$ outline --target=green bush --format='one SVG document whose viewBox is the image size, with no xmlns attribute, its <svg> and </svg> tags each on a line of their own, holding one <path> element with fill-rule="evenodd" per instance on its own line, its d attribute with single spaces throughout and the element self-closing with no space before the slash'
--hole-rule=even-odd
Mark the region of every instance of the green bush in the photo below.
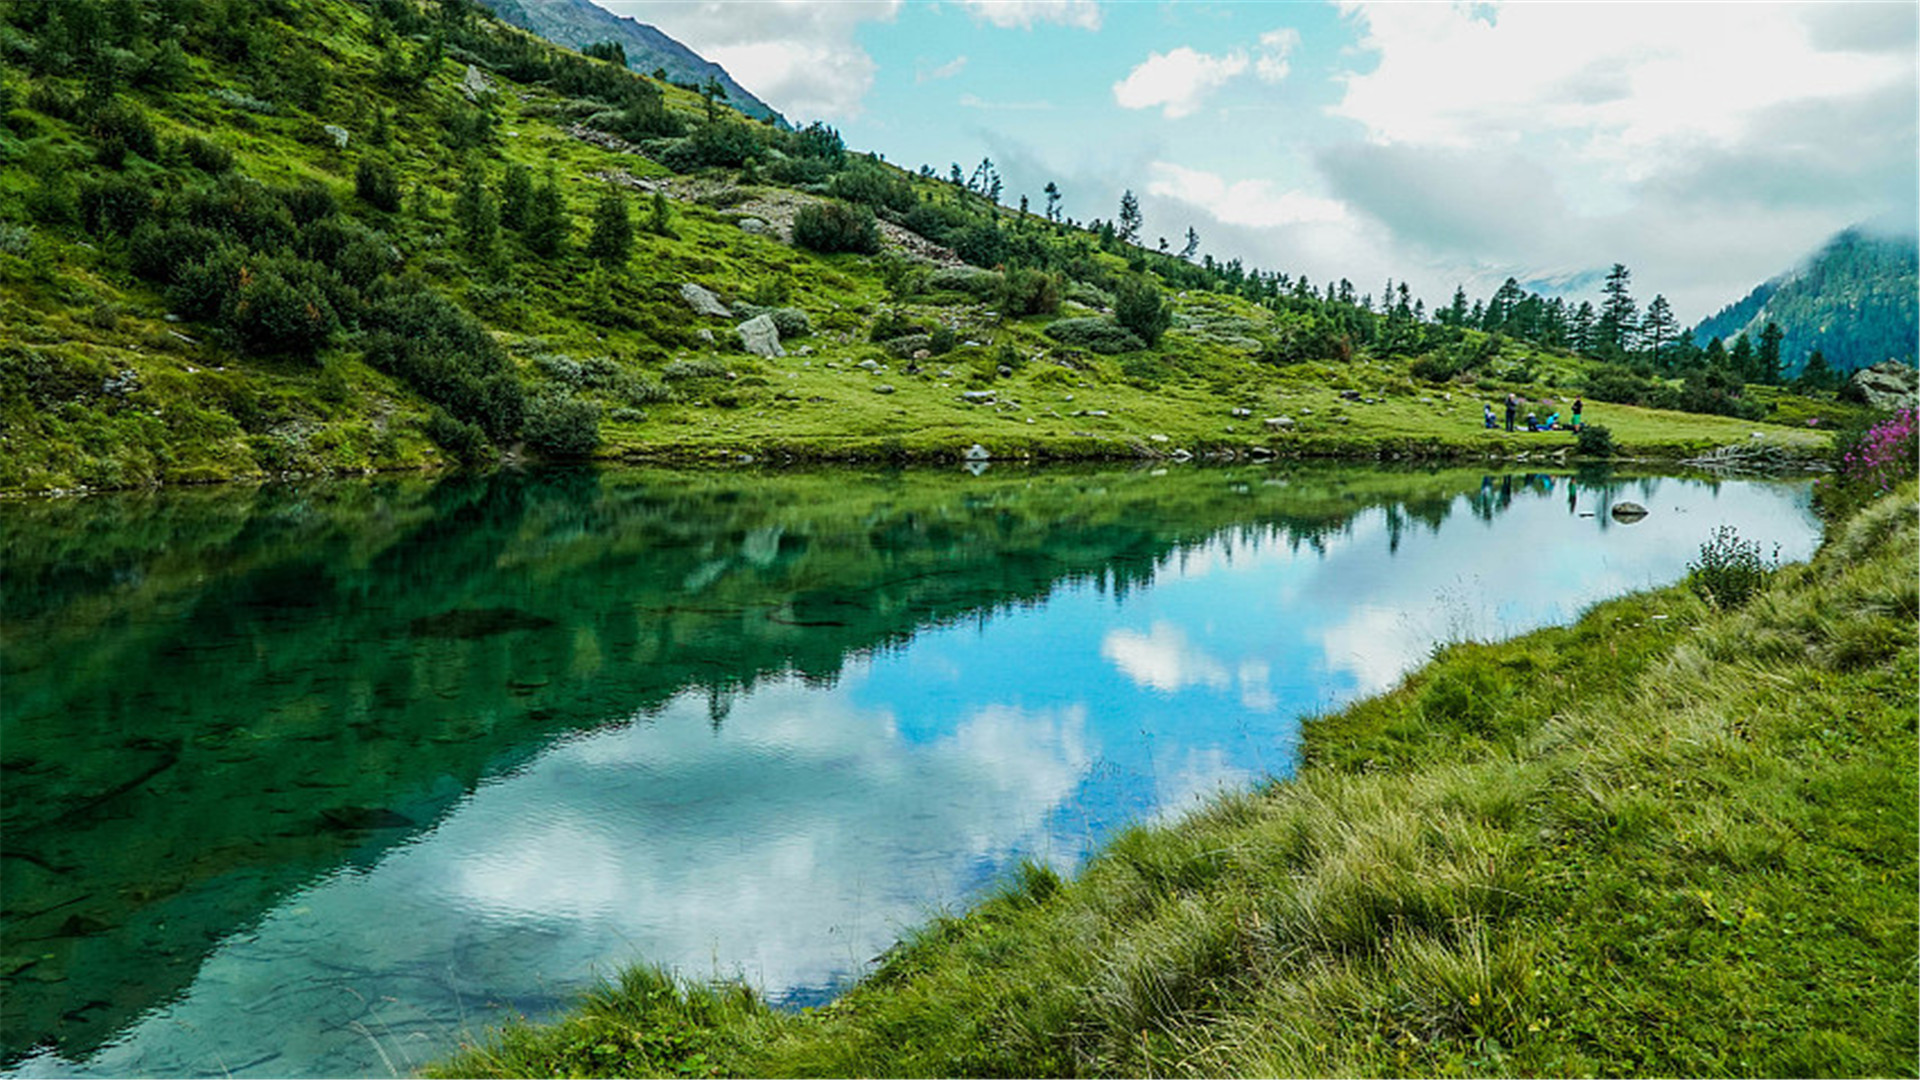
<svg viewBox="0 0 1920 1080">
<path fill-rule="evenodd" d="M 85 183 L 80 191 L 79 208 L 82 224 L 90 232 L 101 235 L 128 235 L 153 215 L 156 208 L 156 199 L 150 182 L 134 177 L 116 175 Z"/>
<path fill-rule="evenodd" d="M 1610 431 L 1606 426 L 1594 424 L 1584 424 L 1577 433 L 1576 442 L 1576 450 L 1581 456 L 1602 457 L 1611 457 L 1617 450 Z"/>
<path fill-rule="evenodd" d="M 432 441 L 447 451 L 463 464 L 476 464 L 485 457 L 488 445 L 484 432 L 476 425 L 457 420 L 443 409 L 435 407 L 430 415 L 424 430 Z"/>
<path fill-rule="evenodd" d="M 1147 346 L 1131 331 L 1104 317 L 1090 317 L 1058 320 L 1046 326 L 1045 335 L 1066 345 L 1104 354 L 1115 354 L 1143 349 Z"/>
<path fill-rule="evenodd" d="M 144 111 L 137 106 L 114 100 L 95 110 L 89 125 L 90 132 L 98 143 L 97 159 L 110 167 L 119 168 L 126 153 L 131 152 L 150 161 L 158 161 L 159 155 L 157 135 Z"/>
<path fill-rule="evenodd" d="M 317 265 L 289 259 L 272 261 L 242 269 L 226 320 L 242 348 L 257 355 L 291 355 L 310 358 L 327 342 L 338 325 L 338 318 L 318 278 L 323 271 Z"/>
<path fill-rule="evenodd" d="M 999 294 L 1005 285 L 1005 278 L 998 272 L 968 266 L 964 267 L 946 267 L 935 270 L 926 278 L 925 287 L 931 291 L 946 291 L 961 292 L 980 300 L 990 300 Z"/>
<path fill-rule="evenodd" d="M 1733 526 L 1722 525 L 1716 528 L 1710 538 L 1701 545 L 1698 559 L 1688 564 L 1688 585 L 1696 595 L 1718 608 L 1727 609 L 1741 606 L 1764 585 L 1769 571 L 1762 561 L 1758 544 L 1742 540 Z"/>
<path fill-rule="evenodd" d="M 1127 277 L 1116 282 L 1114 318 L 1118 324 L 1130 331 L 1149 347 L 1156 345 L 1171 323 L 1172 307 L 1156 284 L 1139 278 Z"/>
<path fill-rule="evenodd" d="M 235 159 L 231 150 L 212 140 L 196 135 L 189 135 L 178 144 L 181 154 L 189 165 L 203 172 L 216 175 L 227 172 L 234 167 Z"/>
<path fill-rule="evenodd" d="M 773 321 L 779 335 L 782 340 L 805 336 L 813 332 L 809 318 L 802 309 L 791 307 L 779 307 L 768 313 Z"/>
<path fill-rule="evenodd" d="M 148 220 L 133 231 L 129 245 L 129 268 L 142 279 L 168 285 L 178 280 L 190 266 L 203 261 L 224 243 L 222 235 L 212 229 L 183 222 L 164 224 Z"/>
<path fill-rule="evenodd" d="M 829 183 L 829 192 L 833 197 L 852 203 L 865 205 L 876 210 L 885 209 L 904 214 L 912 210 L 917 203 L 911 184 L 905 179 L 875 163 L 858 160 L 844 171 L 835 175 Z"/>
<path fill-rule="evenodd" d="M 478 424 L 497 445 L 517 437 L 524 421 L 525 394 L 502 348 L 472 316 L 441 295 L 421 287 L 390 287 L 369 306 L 362 320 L 367 331 L 365 356 L 369 365 L 403 380 L 428 400 L 464 422 Z"/>
<path fill-rule="evenodd" d="M 663 380 L 672 381 L 688 379 L 725 377 L 727 370 L 725 365 L 715 360 L 701 358 L 673 360 L 663 367 L 661 374 Z"/>
<path fill-rule="evenodd" d="M 881 343 L 912 335 L 924 335 L 927 331 L 927 327 L 911 320 L 905 314 L 892 311 L 883 311 L 874 319 L 869 332 L 869 341 Z"/>
<path fill-rule="evenodd" d="M 880 243 L 877 225 L 871 210 L 835 201 L 830 201 L 802 207 L 795 215 L 793 225 L 793 239 L 798 246 L 821 253 L 848 252 L 871 255 L 879 251 Z"/>
<path fill-rule="evenodd" d="M 1019 268 L 1006 273 L 998 305 L 1003 314 L 1015 317 L 1058 313 L 1061 301 L 1062 280 L 1059 275 L 1029 268 Z"/>
<path fill-rule="evenodd" d="M 364 201 L 378 209 L 391 213 L 398 212 L 401 206 L 401 191 L 398 176 L 392 166 L 384 160 L 370 156 L 361 158 L 356 168 L 355 179 L 356 194 Z"/>
<path fill-rule="evenodd" d="M 589 455 L 601 444 L 598 408 L 590 401 L 570 394 L 550 393 L 535 397 L 528 404 L 522 437 L 530 448 L 548 457 L 581 457 Z"/>
</svg>

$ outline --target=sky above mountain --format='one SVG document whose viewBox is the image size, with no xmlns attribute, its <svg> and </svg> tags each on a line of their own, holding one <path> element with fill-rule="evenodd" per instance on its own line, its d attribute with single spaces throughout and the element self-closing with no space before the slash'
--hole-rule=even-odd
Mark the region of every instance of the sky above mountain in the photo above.
<svg viewBox="0 0 1920 1080">
<path fill-rule="evenodd" d="M 1523 281 L 1569 280 L 1625 262 L 1641 301 L 1664 292 L 1683 321 L 1695 321 L 1801 259 L 1842 228 L 1862 222 L 1911 231 L 1920 204 L 1915 3 L 1494 4 L 1033 0 L 594 0 L 610 10 L 652 24 L 712 60 L 798 125 L 820 119 L 840 129 L 848 144 L 907 168 L 996 163 L 1011 204 L 1057 182 L 1069 217 L 1113 219 L 1123 188 L 1140 196 L 1149 245 L 1164 236 L 1176 250 L 1191 226 L 1210 255 L 1377 292 L 1388 277 L 1408 280 L 1430 303 L 1446 301 L 1457 283 L 1481 297 L 1511 274 Z"/>
</svg>

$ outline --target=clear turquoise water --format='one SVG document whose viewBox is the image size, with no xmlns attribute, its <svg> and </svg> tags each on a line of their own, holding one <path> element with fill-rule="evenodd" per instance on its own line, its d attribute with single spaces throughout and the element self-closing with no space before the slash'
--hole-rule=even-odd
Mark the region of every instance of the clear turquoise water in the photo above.
<svg viewBox="0 0 1920 1080">
<path fill-rule="evenodd" d="M 1176 815 L 1214 791 L 1290 772 L 1301 716 L 1392 685 L 1439 641 L 1503 636 L 1571 618 L 1597 599 L 1674 579 L 1721 523 L 1793 560 L 1818 541 L 1804 484 L 1276 467 L 1272 469 L 776 475 L 574 473 L 169 493 L 0 505 L 7 546 L 0 634 L 5 1063 L 16 1075 L 401 1076 L 508 1014 L 542 1015 L 627 961 L 659 962 L 690 978 L 742 978 L 779 1001 L 827 998 L 909 927 L 980 894 L 1023 856 L 1069 868 L 1120 823 Z M 1633 526 L 1606 515 L 1618 498 L 1653 511 Z"/>
</svg>

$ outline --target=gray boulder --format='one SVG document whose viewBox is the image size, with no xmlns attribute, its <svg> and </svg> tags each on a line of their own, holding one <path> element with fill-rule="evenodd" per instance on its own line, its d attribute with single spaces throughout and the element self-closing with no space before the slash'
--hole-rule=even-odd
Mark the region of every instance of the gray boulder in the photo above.
<svg viewBox="0 0 1920 1080">
<path fill-rule="evenodd" d="M 696 314 L 726 318 L 732 317 L 730 310 L 711 292 L 703 287 L 693 283 L 683 283 L 680 287 L 680 294 L 683 299 Z"/>
<path fill-rule="evenodd" d="M 482 96 L 493 94 L 493 86 L 486 76 L 471 64 L 467 64 L 459 89 L 470 102 L 477 102 Z"/>
<path fill-rule="evenodd" d="M 1628 501 L 1613 504 L 1610 513 L 1613 519 L 1623 524 L 1631 524 L 1639 521 L 1648 515 L 1648 510 L 1640 504 Z"/>
<path fill-rule="evenodd" d="M 1851 387 L 1867 405 L 1875 409 L 1890 410 L 1913 406 L 1920 395 L 1920 371 L 1893 360 L 1889 360 L 1855 372 L 1850 381 Z"/>
<path fill-rule="evenodd" d="M 777 328 L 769 315 L 761 314 L 740 324 L 736 329 L 743 347 L 750 353 L 764 357 L 783 357 L 787 354 L 781 345 Z"/>
<path fill-rule="evenodd" d="M 337 148 L 344 149 L 349 145 L 351 137 L 348 130 L 340 126 L 332 124 L 323 125 L 323 130 L 334 142 Z"/>
</svg>

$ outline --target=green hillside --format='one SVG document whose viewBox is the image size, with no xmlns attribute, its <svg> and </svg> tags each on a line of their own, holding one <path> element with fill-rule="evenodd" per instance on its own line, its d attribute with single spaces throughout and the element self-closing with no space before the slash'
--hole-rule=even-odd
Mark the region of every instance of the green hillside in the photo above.
<svg viewBox="0 0 1920 1080">
<path fill-rule="evenodd" d="M 0 491 L 38 491 L 591 455 L 665 460 L 956 459 L 977 443 L 994 456 L 1507 455 L 1572 452 L 1573 436 L 1485 431 L 1480 406 L 1517 393 L 1542 418 L 1586 392 L 1588 419 L 1629 452 L 1666 456 L 1749 439 L 1754 429 L 1787 446 L 1817 447 L 1851 407 L 1714 377 L 1597 365 L 1557 343 L 1426 316 L 1405 292 L 1378 303 L 1279 272 L 1146 251 L 1130 241 L 1138 217 L 1077 225 L 1011 209 L 989 161 L 968 180 L 913 176 L 847 149 L 829 127 L 791 131 L 744 120 L 723 104 L 540 41 L 466 0 L 24 0 L 0 10 Z M 735 326 L 762 314 L 779 329 L 779 354 L 749 354 Z M 686 287 L 709 290 L 728 314 L 697 314 Z"/>
<path fill-rule="evenodd" d="M 1786 375 L 1799 374 L 1811 353 L 1819 350 L 1830 367 L 1844 373 L 1888 360 L 1915 366 L 1920 337 L 1920 255 L 1914 237 L 1877 237 L 1856 229 L 1841 232 L 1800 268 L 1756 287 L 1750 294 L 1700 323 L 1690 334 L 1703 347 L 1716 336 L 1728 342 L 1740 335 L 1757 342 L 1769 322 L 1777 325 L 1784 334 L 1779 349 Z"/>
</svg>

